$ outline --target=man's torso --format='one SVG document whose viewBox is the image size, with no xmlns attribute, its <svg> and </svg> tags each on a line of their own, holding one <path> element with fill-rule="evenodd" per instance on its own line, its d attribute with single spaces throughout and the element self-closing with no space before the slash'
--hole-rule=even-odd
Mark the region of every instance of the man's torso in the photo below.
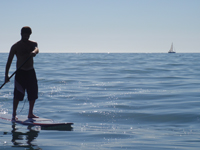
<svg viewBox="0 0 200 150">
<path fill-rule="evenodd" d="M 13 45 L 14 51 L 15 49 L 15 54 L 17 58 L 17 68 L 19 68 L 28 58 L 29 57 L 30 57 L 31 53 L 35 48 L 38 45 L 34 42 L 30 41 L 26 42 L 20 41 L 16 43 Z M 21 69 L 24 70 L 29 70 L 34 68 L 33 65 L 33 58 L 28 59 L 30 60 L 26 62 Z"/>
</svg>

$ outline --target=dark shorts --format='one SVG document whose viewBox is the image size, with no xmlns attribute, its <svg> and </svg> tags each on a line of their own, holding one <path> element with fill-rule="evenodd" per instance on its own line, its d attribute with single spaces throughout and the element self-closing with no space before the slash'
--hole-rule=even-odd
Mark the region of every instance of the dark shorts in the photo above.
<svg viewBox="0 0 200 150">
<path fill-rule="evenodd" d="M 16 73 L 15 78 L 15 82 L 14 95 L 14 99 L 21 101 L 24 99 L 25 91 L 26 89 L 28 99 L 29 101 L 34 100 L 36 100 L 38 97 L 38 86 L 37 81 L 36 74 L 34 69 L 28 70 L 29 71 L 19 69 Z"/>
</svg>

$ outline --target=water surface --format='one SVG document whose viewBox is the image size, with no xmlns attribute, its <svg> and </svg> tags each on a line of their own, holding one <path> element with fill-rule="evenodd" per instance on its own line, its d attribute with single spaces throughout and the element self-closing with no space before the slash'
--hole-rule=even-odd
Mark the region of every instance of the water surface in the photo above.
<svg viewBox="0 0 200 150">
<path fill-rule="evenodd" d="M 0 149 L 49 149 L 78 149 L 86 150 L 91 149 L 150 149 L 154 150 L 167 149 L 194 150 L 199 149 L 200 145 L 199 113 L 200 109 L 199 94 L 200 76 L 200 54 L 96 54 L 62 54 L 40 53 L 34 58 L 39 88 L 39 98 L 36 102 L 34 111 L 37 116 L 53 119 L 58 122 L 74 122 L 73 131 L 42 130 L 38 127 L 30 127 L 19 125 L 13 125 L 9 121 L 0 120 Z M 6 84 L 0 91 L 0 108 L 1 112 L 12 114 L 13 82 L 14 78 L 12 78 L 10 83 Z M 4 76 L 5 66 L 8 54 L 2 53 L 0 63 L 0 83 L 4 83 Z M 27 115 L 28 111 L 28 103 L 21 102 L 18 109 L 18 113 L 23 108 L 20 115 Z M 10 70 L 10 74 L 16 70 L 14 62 Z"/>
</svg>

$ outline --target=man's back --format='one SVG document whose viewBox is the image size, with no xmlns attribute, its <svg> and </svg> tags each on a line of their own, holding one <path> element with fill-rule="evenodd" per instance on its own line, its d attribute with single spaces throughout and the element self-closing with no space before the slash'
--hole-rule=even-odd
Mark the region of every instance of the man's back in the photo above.
<svg viewBox="0 0 200 150">
<path fill-rule="evenodd" d="M 13 50 L 16 55 L 17 59 L 17 68 L 19 68 L 19 67 L 22 63 L 26 61 L 26 59 L 30 56 L 32 51 L 37 47 L 37 43 L 32 41 L 23 42 L 21 39 L 20 41 L 19 41 L 13 45 L 11 49 Z M 29 70 L 34 68 L 33 65 L 33 58 L 31 58 L 21 69 L 25 70 Z"/>
</svg>

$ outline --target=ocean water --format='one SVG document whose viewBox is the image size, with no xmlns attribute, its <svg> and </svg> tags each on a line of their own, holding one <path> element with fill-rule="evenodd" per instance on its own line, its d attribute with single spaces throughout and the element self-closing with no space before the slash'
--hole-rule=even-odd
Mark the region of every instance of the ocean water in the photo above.
<svg viewBox="0 0 200 150">
<path fill-rule="evenodd" d="M 58 122 L 74 122 L 72 131 L 46 130 L 42 130 L 38 127 L 29 127 L 18 124 L 14 125 L 10 122 L 4 120 L 0 120 L 0 149 L 5 149 L 18 150 L 25 149 L 49 150 L 53 149 L 64 150 L 68 149 L 79 150 L 90 150 L 97 149 L 108 150 L 112 149 L 163 150 L 173 149 L 182 150 L 197 150 L 200 146 L 200 102 L 199 98 L 200 84 L 200 54 L 147 54 L 141 53 L 108 54 L 104 53 L 94 54 L 69 53 L 63 54 L 40 53 L 34 58 L 39 88 L 39 97 L 35 105 L 34 113 L 40 117 L 51 118 Z M 0 91 L 0 112 L 12 113 L 13 84 L 14 76 L 10 82 L 3 87 Z M 0 66 L 0 83 L 4 83 L 4 72 L 8 54 L 1 53 Z M 28 102 L 21 102 L 18 108 L 18 112 L 22 115 L 28 115 Z M 10 70 L 10 74 L 15 71 L 15 58 Z"/>
</svg>

